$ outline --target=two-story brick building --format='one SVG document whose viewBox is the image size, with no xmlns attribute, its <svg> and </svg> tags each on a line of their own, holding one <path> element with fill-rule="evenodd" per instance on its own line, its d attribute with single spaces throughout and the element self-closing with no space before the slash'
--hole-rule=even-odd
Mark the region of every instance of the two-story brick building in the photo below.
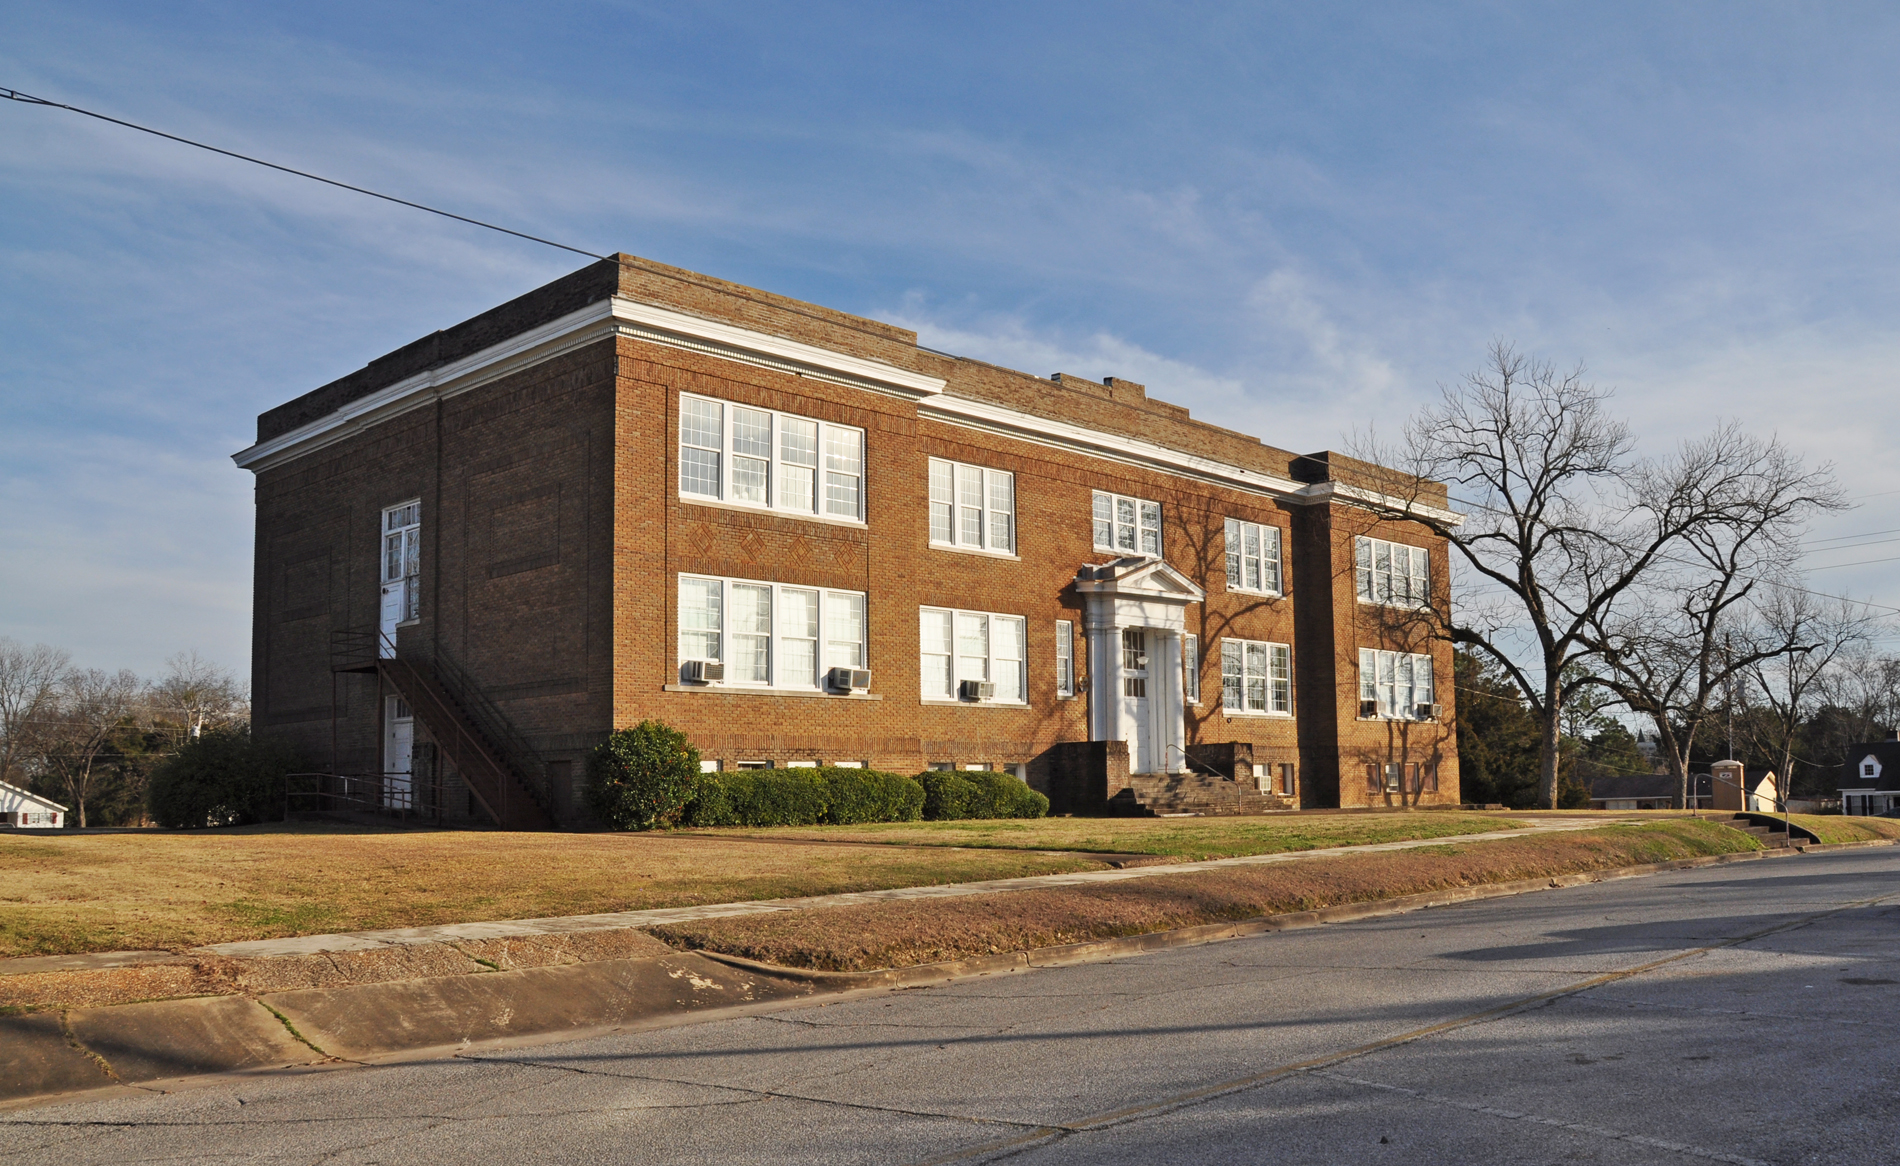
<svg viewBox="0 0 1900 1166">
<path fill-rule="evenodd" d="M 1405 502 L 1373 494 L 1390 476 L 1335 454 L 1301 456 L 1199 421 L 1128 382 L 1037 377 L 919 347 L 913 332 L 628 256 L 616 256 L 414 343 L 260 416 L 257 443 L 235 456 L 257 479 L 253 700 L 260 730 L 294 737 L 384 804 L 524 826 L 574 821 L 585 753 L 613 728 L 656 717 L 688 732 L 712 765 L 858 764 L 908 773 L 940 765 L 1013 769 L 1065 807 L 1089 812 L 1117 794 L 1161 806 L 1348 806 L 1457 803 L 1450 655 L 1420 613 L 1448 604 L 1444 543 L 1394 509 L 1446 506 L 1443 485 L 1420 483 Z"/>
</svg>

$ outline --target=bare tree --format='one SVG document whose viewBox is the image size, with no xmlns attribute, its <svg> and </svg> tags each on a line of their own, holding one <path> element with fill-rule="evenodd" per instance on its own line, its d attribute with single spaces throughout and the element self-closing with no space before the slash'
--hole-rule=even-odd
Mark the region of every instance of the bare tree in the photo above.
<svg viewBox="0 0 1900 1166">
<path fill-rule="evenodd" d="M 1597 680 L 1633 710 L 1652 719 L 1661 750 L 1678 784 L 1677 807 L 1689 804 L 1689 752 L 1715 701 L 1757 669 L 1813 650 L 1809 623 L 1766 618 L 1754 595 L 1773 596 L 1763 581 L 1791 558 L 1808 519 L 1817 512 L 1845 507 L 1829 469 L 1810 470 L 1778 441 L 1751 437 L 1727 422 L 1705 438 L 1683 444 L 1674 460 L 1652 472 L 1661 488 L 1689 495 L 1697 520 L 1680 531 L 1665 555 L 1617 605 L 1605 605 L 1592 612 L 1584 641 L 1608 668 Z"/>
<path fill-rule="evenodd" d="M 1786 641 L 1798 645 L 1797 650 L 1757 663 L 1748 669 L 1749 688 L 1765 701 L 1767 717 L 1751 719 L 1761 749 L 1777 759 L 1778 789 L 1784 811 L 1792 787 L 1797 743 L 1828 694 L 1830 673 L 1868 649 L 1881 621 L 1864 605 L 1840 598 L 1825 598 L 1795 586 L 1774 585 L 1759 606 L 1761 620 Z"/>
<path fill-rule="evenodd" d="M 181 738 L 198 738 L 206 727 L 214 728 L 244 719 L 248 710 L 243 688 L 231 672 L 202 657 L 194 650 L 176 654 L 167 660 L 168 672 L 149 690 L 148 699 L 154 717 L 176 724 Z"/>
<path fill-rule="evenodd" d="M 1499 341 L 1493 343 L 1486 368 L 1443 390 L 1441 401 L 1408 421 L 1402 446 L 1367 458 L 1390 467 L 1390 513 L 1423 523 L 1447 541 L 1476 589 L 1446 621 L 1438 634 L 1490 658 L 1516 683 L 1540 726 L 1539 801 L 1552 809 L 1557 805 L 1564 706 L 1580 689 L 1596 683 L 1595 669 L 1574 666 L 1590 657 L 1590 627 L 1655 565 L 1671 544 L 1707 517 L 1701 505 L 1706 483 L 1660 472 L 1637 457 L 1629 428 L 1604 409 L 1610 394 L 1584 381 L 1582 368 L 1563 374 Z M 1415 505 L 1417 482 L 1445 480 L 1469 495 L 1454 504 L 1471 513 L 1463 520 Z"/>
<path fill-rule="evenodd" d="M 87 801 L 94 794 L 100 774 L 99 759 L 113 733 L 137 713 L 144 685 L 130 669 L 113 674 L 97 669 L 73 669 L 62 679 L 58 710 L 47 755 L 48 766 L 61 781 L 82 829 L 87 825 Z"/>
<path fill-rule="evenodd" d="M 24 773 L 55 711 L 60 680 L 71 667 L 68 653 L 41 643 L 29 647 L 10 638 L 0 637 L 0 782 L 13 783 L 24 780 Z"/>
</svg>

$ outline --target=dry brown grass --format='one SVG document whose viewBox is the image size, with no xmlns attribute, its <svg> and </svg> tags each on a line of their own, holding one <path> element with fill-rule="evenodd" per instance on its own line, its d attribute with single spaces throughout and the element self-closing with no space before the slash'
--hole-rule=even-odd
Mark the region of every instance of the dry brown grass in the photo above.
<svg viewBox="0 0 1900 1166">
<path fill-rule="evenodd" d="M 1034 890 L 945 899 L 914 900 L 682 923 L 648 929 L 676 946 L 724 953 L 784 966 L 846 971 L 906 966 L 1147 933 L 1438 890 L 1760 849 L 1751 837 L 1723 826 L 1680 820 L 1536 837 L 1214 870 L 1082 887 Z"/>
<path fill-rule="evenodd" d="M 758 837 L 792 841 L 819 838 L 921 846 L 1029 849 L 1160 855 L 1195 860 L 1505 831 L 1522 827 L 1527 822 L 1500 816 L 1452 811 L 1425 812 L 1300 813 L 1263 816 L 1164 819 L 1120 818 L 1051 818 L 1027 820 L 978 820 L 869 824 L 839 827 L 804 827 L 704 831 L 712 835 Z"/>
<path fill-rule="evenodd" d="M 550 834 L 404 831 L 393 829 L 299 826 L 179 833 L 95 835 L 0 835 L 0 957 L 136 949 L 181 950 L 206 943 L 448 923 L 569 915 L 935 884 L 1099 868 L 1104 863 L 1085 857 L 1014 851 L 753 842 L 650 834 Z"/>
<path fill-rule="evenodd" d="M 1810 829 L 1825 843 L 1839 843 L 1889 839 L 1900 839 L 1900 820 L 1865 817 L 1851 817 L 1836 815 L 1818 815 L 1794 814 L 1789 816 L 1794 824 Z"/>
</svg>

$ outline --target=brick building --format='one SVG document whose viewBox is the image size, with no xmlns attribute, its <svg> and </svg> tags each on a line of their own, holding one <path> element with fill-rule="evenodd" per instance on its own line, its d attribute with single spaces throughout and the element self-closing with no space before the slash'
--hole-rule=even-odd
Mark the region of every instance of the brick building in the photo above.
<svg viewBox="0 0 1900 1166">
<path fill-rule="evenodd" d="M 260 415 L 257 443 L 234 457 L 257 478 L 253 700 L 260 730 L 294 737 L 369 800 L 430 814 L 533 826 L 575 822 L 585 753 L 610 730 L 652 716 L 688 731 L 710 762 L 726 767 L 861 764 L 905 773 L 940 766 L 1007 768 L 1081 813 L 1114 801 L 1217 809 L 1457 803 L 1450 652 L 1425 634 L 1421 608 L 1448 604 L 1443 540 L 1393 513 L 1446 506 L 1442 484 L 1415 483 L 1404 503 L 1374 492 L 1392 477 L 1335 454 L 1298 455 L 1202 422 L 1126 381 L 1033 376 L 929 350 L 898 328 L 624 255 L 591 265 Z"/>
</svg>

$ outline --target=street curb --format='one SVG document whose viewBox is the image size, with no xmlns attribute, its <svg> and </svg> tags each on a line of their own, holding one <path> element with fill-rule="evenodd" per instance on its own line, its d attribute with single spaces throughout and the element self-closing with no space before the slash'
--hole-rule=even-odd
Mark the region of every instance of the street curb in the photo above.
<svg viewBox="0 0 1900 1166">
<path fill-rule="evenodd" d="M 840 991 L 942 982 L 969 977 L 1093 962 L 1268 933 L 1407 913 L 1418 910 L 1614 880 L 1761 859 L 1795 857 L 1793 848 L 1740 852 L 1604 870 L 1442 890 L 1204 925 L 890 969 L 836 971 L 775 965 L 708 950 L 694 952 L 710 960 L 763 975 L 801 980 Z"/>
<path fill-rule="evenodd" d="M 1126 956 L 1546 890 L 1761 859 L 1796 857 L 1793 848 L 1742 852 L 1428 892 L 1304 911 L 894 969 L 842 972 L 783 967 L 707 951 L 242 996 L 203 997 L 0 1017 L 0 1107 L 194 1075 L 285 1070 L 341 1061 L 375 1060 L 582 1035 L 837 995 L 1108 960 Z M 1893 841 L 1831 845 L 1825 849 L 1893 845 Z"/>
</svg>

